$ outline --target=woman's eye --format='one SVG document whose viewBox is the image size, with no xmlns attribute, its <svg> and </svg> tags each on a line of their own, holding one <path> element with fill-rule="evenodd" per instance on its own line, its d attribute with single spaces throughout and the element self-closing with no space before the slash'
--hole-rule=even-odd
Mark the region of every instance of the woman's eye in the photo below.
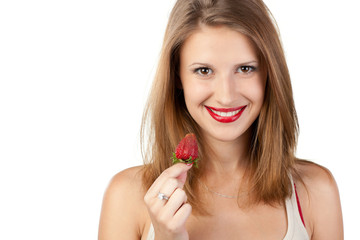
<svg viewBox="0 0 360 240">
<path fill-rule="evenodd" d="M 238 70 L 239 72 L 247 74 L 253 72 L 255 69 L 255 67 L 249 66 L 242 66 L 238 68 Z"/>
<path fill-rule="evenodd" d="M 202 67 L 200 68 L 195 69 L 195 72 L 203 76 L 207 76 L 211 74 L 212 74 L 212 70 L 210 68 Z"/>
</svg>

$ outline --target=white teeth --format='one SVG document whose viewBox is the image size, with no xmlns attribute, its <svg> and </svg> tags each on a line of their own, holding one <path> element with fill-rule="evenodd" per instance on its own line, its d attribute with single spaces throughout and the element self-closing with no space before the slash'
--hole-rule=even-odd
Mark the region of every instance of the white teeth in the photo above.
<svg viewBox="0 0 360 240">
<path fill-rule="evenodd" d="M 233 116 L 237 114 L 241 111 L 241 109 L 239 110 L 234 111 L 230 112 L 224 112 L 216 111 L 212 109 L 211 109 L 214 113 L 220 116 L 225 117 L 229 117 Z"/>
</svg>

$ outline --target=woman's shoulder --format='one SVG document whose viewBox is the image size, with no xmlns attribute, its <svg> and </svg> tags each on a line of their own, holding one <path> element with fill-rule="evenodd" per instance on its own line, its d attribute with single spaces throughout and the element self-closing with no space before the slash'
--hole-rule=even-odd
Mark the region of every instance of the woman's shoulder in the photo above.
<svg viewBox="0 0 360 240">
<path fill-rule="evenodd" d="M 111 179 L 107 187 L 105 194 L 112 195 L 122 199 L 120 201 L 130 201 L 132 202 L 138 200 L 142 201 L 144 190 L 142 183 L 142 174 L 143 166 L 135 166 L 137 167 L 132 167 L 121 171 L 115 174 Z"/>
<path fill-rule="evenodd" d="M 295 176 L 294 179 L 298 192 L 303 193 L 303 196 L 307 196 L 309 201 L 314 200 L 313 204 L 321 200 L 326 200 L 322 198 L 336 198 L 339 194 L 336 182 L 334 177 L 330 170 L 323 166 L 313 162 L 305 160 L 297 160 L 296 165 L 296 169 L 299 176 Z"/>
<path fill-rule="evenodd" d="M 109 186 L 115 185 L 117 186 L 126 187 L 130 185 L 128 184 L 132 184 L 141 185 L 142 177 L 143 166 L 137 166 L 129 168 L 128 168 L 121 171 L 117 173 L 112 177 L 110 181 Z"/>
<path fill-rule="evenodd" d="M 146 219 L 146 213 L 147 211 L 143 199 L 145 192 L 142 183 L 142 166 L 138 166 L 123 170 L 112 177 L 108 185 L 104 195 L 101 213 L 99 231 L 99 239 L 116 239 L 114 235 L 118 235 L 119 239 L 125 235 L 129 238 L 137 238 L 141 235 Z"/>
<path fill-rule="evenodd" d="M 143 198 L 146 191 L 143 186 L 142 177 L 143 170 L 143 166 L 137 166 L 125 169 L 119 172 L 112 177 L 108 185 L 106 192 L 115 196 L 121 199 L 121 201 L 126 201 L 133 204 L 129 204 L 129 207 L 136 206 L 134 203 L 143 203 Z"/>
<path fill-rule="evenodd" d="M 299 175 L 304 182 L 309 188 L 326 187 L 333 187 L 336 185 L 335 180 L 330 170 L 325 167 L 311 161 L 303 160 L 297 160 L 296 163 L 296 169 L 299 174 Z"/>
<path fill-rule="evenodd" d="M 299 175 L 300 176 L 294 178 L 294 180 L 299 197 L 304 216 L 305 222 L 307 227 L 310 227 L 313 237 L 321 239 L 341 239 L 342 231 L 342 217 L 340 199 L 338 188 L 335 179 L 330 170 L 325 167 L 310 161 L 302 160 L 297 160 L 296 165 L 296 169 Z"/>
</svg>

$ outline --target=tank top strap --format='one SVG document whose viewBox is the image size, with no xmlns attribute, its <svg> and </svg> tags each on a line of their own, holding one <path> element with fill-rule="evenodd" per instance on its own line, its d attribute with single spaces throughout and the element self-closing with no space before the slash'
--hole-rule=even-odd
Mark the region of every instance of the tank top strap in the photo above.
<svg viewBox="0 0 360 240">
<path fill-rule="evenodd" d="M 309 240 L 309 237 L 301 218 L 299 208 L 298 209 L 297 195 L 293 178 L 291 174 L 288 174 L 289 178 L 291 182 L 292 189 L 292 193 L 291 197 L 287 198 L 285 202 L 286 206 L 287 215 L 288 221 L 288 230 L 286 235 L 284 239 L 282 240 Z"/>
<path fill-rule="evenodd" d="M 155 238 L 155 234 L 154 229 L 152 224 L 151 222 L 148 233 L 147 240 L 154 240 Z"/>
</svg>

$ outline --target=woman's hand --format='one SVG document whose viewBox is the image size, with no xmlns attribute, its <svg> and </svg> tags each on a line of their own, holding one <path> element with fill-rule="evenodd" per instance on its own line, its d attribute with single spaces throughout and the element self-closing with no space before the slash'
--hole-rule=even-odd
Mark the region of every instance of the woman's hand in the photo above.
<svg viewBox="0 0 360 240">
<path fill-rule="evenodd" d="M 191 167 L 193 165 L 187 165 L 183 163 L 178 163 L 165 170 L 155 181 L 144 196 L 144 200 L 151 218 L 152 223 L 154 227 L 156 239 L 159 240 L 188 240 L 189 236 L 185 227 L 186 221 L 191 214 L 192 208 L 190 204 L 186 203 L 187 197 L 184 190 L 182 189 L 186 180 L 187 172 Z M 161 193 L 168 197 L 168 200 L 158 198 L 159 193 Z"/>
</svg>

